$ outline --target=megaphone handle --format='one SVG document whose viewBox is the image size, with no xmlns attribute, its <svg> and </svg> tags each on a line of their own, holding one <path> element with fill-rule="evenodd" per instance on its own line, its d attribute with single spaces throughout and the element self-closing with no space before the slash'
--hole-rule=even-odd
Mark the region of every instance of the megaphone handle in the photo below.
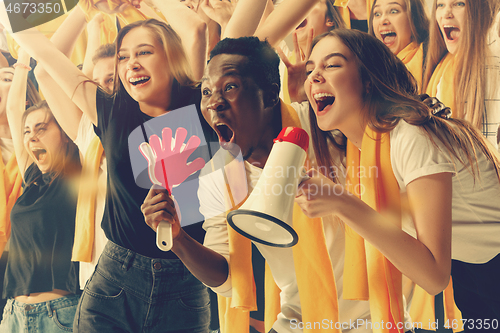
<svg viewBox="0 0 500 333">
<path fill-rule="evenodd" d="M 164 251 L 170 251 L 173 245 L 172 229 L 172 225 L 167 222 L 163 221 L 158 224 L 156 238 L 157 247 L 161 250 Z"/>
</svg>

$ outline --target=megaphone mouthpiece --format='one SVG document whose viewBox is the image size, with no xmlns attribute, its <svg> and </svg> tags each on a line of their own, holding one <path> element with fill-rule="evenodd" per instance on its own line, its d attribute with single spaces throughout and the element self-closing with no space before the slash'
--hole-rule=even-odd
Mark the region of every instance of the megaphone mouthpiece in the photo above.
<svg viewBox="0 0 500 333">
<path fill-rule="evenodd" d="M 274 143 L 279 142 L 289 142 L 294 144 L 298 146 L 307 152 L 309 144 L 309 136 L 306 131 L 301 128 L 295 127 L 285 127 L 280 133 L 276 139 L 274 139 Z"/>
</svg>

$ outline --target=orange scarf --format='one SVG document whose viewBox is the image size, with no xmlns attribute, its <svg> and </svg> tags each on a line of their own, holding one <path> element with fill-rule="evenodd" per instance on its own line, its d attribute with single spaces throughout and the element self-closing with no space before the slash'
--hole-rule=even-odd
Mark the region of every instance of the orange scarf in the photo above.
<svg viewBox="0 0 500 333">
<path fill-rule="evenodd" d="M 416 284 L 414 288 L 410 311 L 410 315 L 413 322 L 417 322 L 422 323 L 422 329 L 435 331 L 437 328 L 430 325 L 436 321 L 435 314 L 435 297 L 429 294 Z M 460 311 L 454 301 L 454 297 L 452 280 L 450 276 L 450 282 L 446 289 L 443 292 L 443 300 L 445 325 L 448 323 L 449 328 L 453 328 L 453 332 L 458 332 L 463 331 L 462 316 Z"/>
<path fill-rule="evenodd" d="M 134 22 L 147 19 L 147 17 L 143 13 L 133 6 L 129 5 L 123 11 L 116 14 L 108 14 L 102 13 L 104 20 L 101 24 L 101 44 L 109 43 L 113 43 L 117 35 L 116 18 L 118 18 L 119 22 L 122 27 Z M 95 3 L 99 2 L 99 0 L 80 0 L 78 4 L 86 15 L 87 22 L 88 21 L 99 12 L 95 7 Z M 125 3 L 125 1 L 119 0 L 107 0 L 108 5 L 111 10 L 113 10 Z M 164 20 L 163 14 L 159 13 L 157 14 Z"/>
<path fill-rule="evenodd" d="M 346 225 L 346 248 L 344 274 L 344 299 L 369 300 L 370 304 L 371 318 L 373 324 L 373 331 L 378 333 L 387 332 L 404 332 L 404 328 L 398 331 L 396 328 L 399 323 L 404 323 L 404 316 L 402 290 L 402 275 L 380 252 L 358 235 Z M 390 158 L 390 138 L 388 133 L 382 134 L 374 131 L 367 127 L 363 138 L 361 152 L 349 141 L 347 147 L 347 187 L 349 191 L 357 196 L 375 210 L 385 215 L 394 215 L 401 216 L 399 187 L 393 173 Z M 383 322 L 385 323 L 392 322 L 392 329 L 388 329 L 388 325 L 376 325 Z"/>
<path fill-rule="evenodd" d="M 422 73 L 423 63 L 423 44 L 417 44 L 416 42 L 412 42 L 406 46 L 406 47 L 397 54 L 397 57 L 405 64 L 407 68 L 417 81 L 419 92 L 422 88 L 422 77 L 423 71 Z"/>
<path fill-rule="evenodd" d="M 11 229 L 10 213 L 17 199 L 22 194 L 22 177 L 19 171 L 15 154 L 12 155 L 6 165 L 5 165 L 1 156 L 1 150 L 0 153 L 0 218 L 1 216 L 0 225 L 0 255 L 2 254 L 9 238 Z"/>
<path fill-rule="evenodd" d="M 303 322 L 321 322 L 325 319 L 338 322 L 338 312 L 337 295 L 333 271 L 325 239 L 322 222 L 318 219 L 308 219 L 299 207 L 295 204 L 293 215 L 293 225 L 299 236 L 299 242 L 293 249 L 294 261 L 302 311 Z M 244 333 L 249 331 L 249 311 L 256 310 L 255 291 L 251 261 L 251 241 L 239 234 L 229 227 L 230 265 L 232 281 L 232 298 L 219 297 L 219 314 L 222 333 Z M 231 193 L 231 189 L 246 188 L 246 186 L 231 185 L 247 181 L 243 162 L 234 161 L 225 166 L 227 187 L 229 195 L 226 199 L 228 208 L 236 209 L 234 203 L 245 199 L 245 193 Z M 272 279 L 270 271 L 266 266 L 266 304 L 265 325 L 266 331 L 270 330 L 280 310 L 279 295 L 279 290 Z M 281 101 L 282 127 L 292 126 L 300 127 L 300 122 L 294 109 Z M 340 330 L 324 329 L 312 329 L 304 328 L 304 332 L 341 332 Z"/>
<path fill-rule="evenodd" d="M 282 87 L 281 91 L 283 92 L 283 100 L 286 104 L 290 104 L 291 103 L 291 99 L 289 94 L 288 85 L 288 70 L 285 65 L 285 71 L 283 77 L 282 83 Z M 291 63 L 294 64 L 296 63 L 295 52 L 292 52 L 288 58 Z"/>
<path fill-rule="evenodd" d="M 75 233 L 72 257 L 72 261 L 91 262 L 94 242 L 95 222 L 95 211 L 98 176 L 103 152 L 103 148 L 98 137 L 96 135 L 91 142 L 86 152 L 82 170 L 82 180 L 80 184 L 77 205 Z"/>
<path fill-rule="evenodd" d="M 455 64 L 455 58 L 453 54 L 448 53 L 440 62 L 436 67 L 430 79 L 427 87 L 426 92 L 429 96 L 437 97 L 443 104 L 449 107 L 454 111 L 455 109 L 455 98 L 454 75 L 456 69 Z M 437 94 L 438 90 L 438 84 L 440 95 Z"/>
<path fill-rule="evenodd" d="M 346 25 L 346 28 L 350 29 L 351 27 L 351 22 L 350 11 L 348 7 L 349 0 L 336 0 L 334 4 L 335 6 L 340 7 L 339 11 Z M 371 9 L 373 5 L 374 0 L 366 0 L 367 17 L 367 21 L 369 20 Z"/>
</svg>

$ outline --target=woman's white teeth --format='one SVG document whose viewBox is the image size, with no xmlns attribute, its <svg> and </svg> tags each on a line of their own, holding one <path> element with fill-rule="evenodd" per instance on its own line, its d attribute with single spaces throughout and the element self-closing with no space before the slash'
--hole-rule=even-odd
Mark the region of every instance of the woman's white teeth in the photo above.
<svg viewBox="0 0 500 333">
<path fill-rule="evenodd" d="M 319 101 L 327 98 L 330 98 L 335 97 L 331 94 L 325 93 L 318 93 L 313 96 L 315 100 Z"/>
<path fill-rule="evenodd" d="M 396 32 L 392 31 L 385 31 L 380 33 L 382 35 L 396 34 Z"/>
<path fill-rule="evenodd" d="M 151 78 L 147 76 L 143 76 L 141 77 L 134 77 L 129 79 L 129 82 L 135 85 L 136 84 L 138 84 L 146 81 L 150 79 Z"/>
</svg>

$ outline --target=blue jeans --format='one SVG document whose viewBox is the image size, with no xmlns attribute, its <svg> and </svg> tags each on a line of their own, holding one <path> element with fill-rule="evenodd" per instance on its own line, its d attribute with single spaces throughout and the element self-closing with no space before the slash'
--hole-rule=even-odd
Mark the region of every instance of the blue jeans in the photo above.
<svg viewBox="0 0 500 333">
<path fill-rule="evenodd" d="M 19 302 L 13 299 L 8 299 L 3 313 L 3 317 L 0 327 L 0 333 L 26 333 L 37 332 L 50 333 L 73 332 L 72 326 L 79 298 L 79 295 L 74 295 L 70 295 L 61 297 L 51 301 L 30 304 Z"/>
<path fill-rule="evenodd" d="M 156 259 L 143 256 L 108 241 L 96 267 L 95 271 L 87 283 L 80 300 L 73 327 L 75 332 L 87 333 L 92 332 L 119 332 L 142 333 L 165 332 L 188 333 L 207 332 L 210 320 L 210 304 L 209 297 L 206 287 L 193 276 L 178 259 Z"/>
</svg>

